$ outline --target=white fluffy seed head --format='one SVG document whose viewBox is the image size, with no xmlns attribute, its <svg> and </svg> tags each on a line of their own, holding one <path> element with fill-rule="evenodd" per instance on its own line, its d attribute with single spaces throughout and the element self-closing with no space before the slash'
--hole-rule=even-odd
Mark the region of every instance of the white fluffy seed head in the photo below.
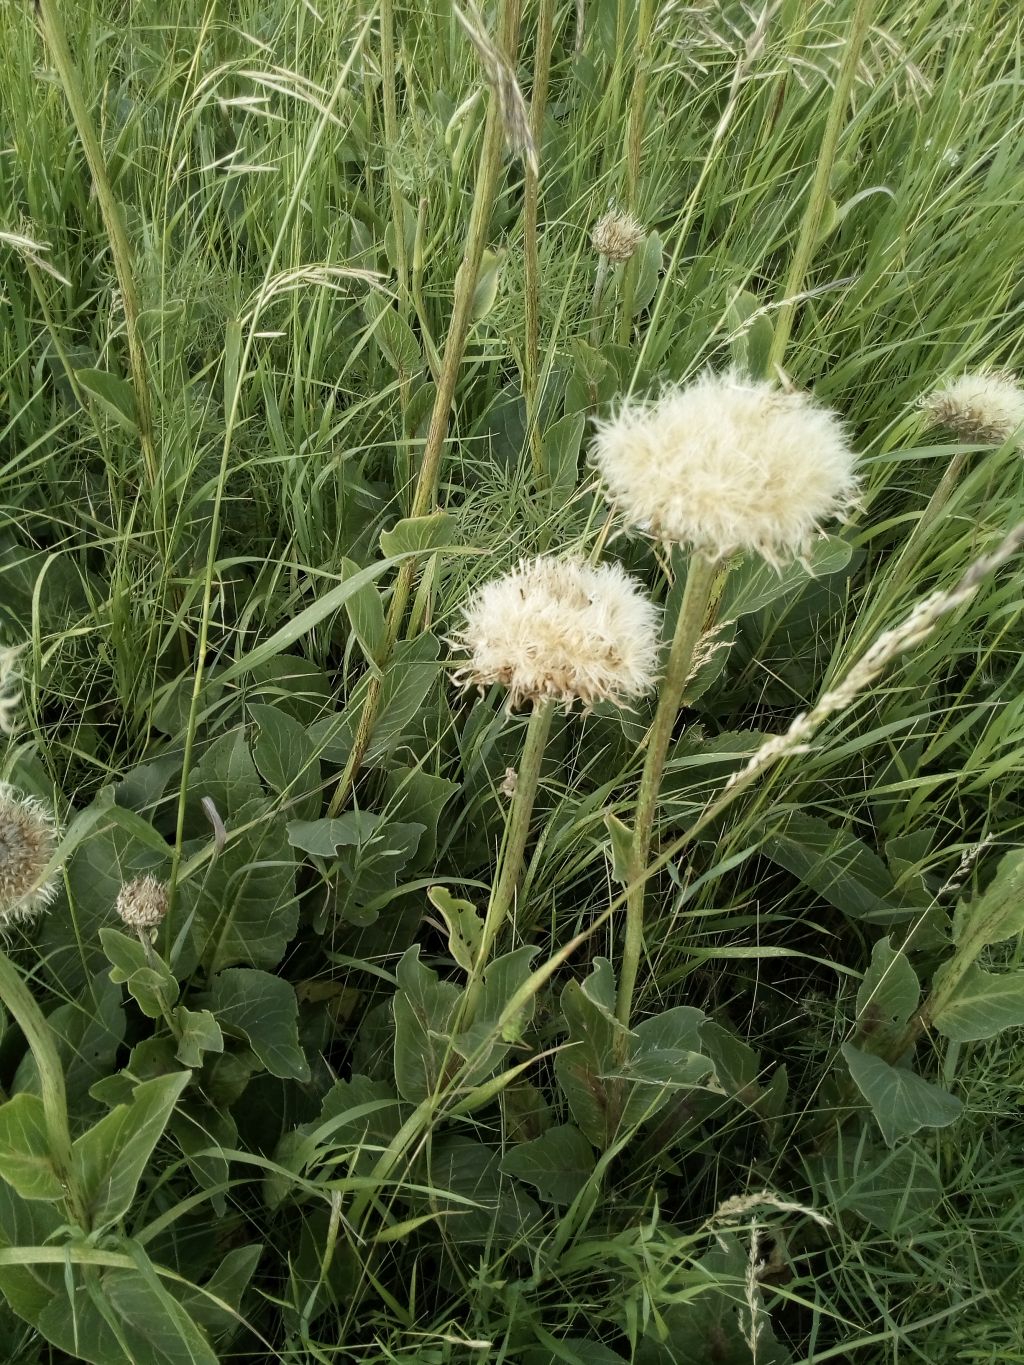
<svg viewBox="0 0 1024 1365">
<path fill-rule="evenodd" d="M 1015 434 L 1024 442 L 1024 390 L 1014 375 L 1004 372 L 974 372 L 964 374 L 941 385 L 921 399 L 921 404 L 932 425 L 944 427 L 965 441 L 983 443 L 1002 444 Z"/>
<path fill-rule="evenodd" d="M 806 395 L 731 372 L 706 374 L 687 386 L 667 388 L 658 399 L 645 403 L 626 401 L 615 415 L 598 423 L 591 455 L 625 523 L 659 539 L 696 548 L 715 559 L 741 549 L 755 551 L 775 565 L 801 556 L 819 526 L 850 508 L 856 494 L 855 457 L 838 416 Z"/>
<path fill-rule="evenodd" d="M 162 921 L 168 910 L 169 900 L 167 885 L 151 875 L 145 875 L 122 885 L 116 901 L 116 911 L 125 925 L 136 930 L 154 928 Z"/>
<path fill-rule="evenodd" d="M 622 706 L 653 687 L 658 657 L 659 612 L 634 579 L 615 563 L 592 566 L 579 559 L 560 559 L 548 556 L 522 562 L 511 572 L 482 586 L 464 607 L 465 623 L 455 640 L 470 656 L 454 677 L 462 686 L 498 684 L 508 689 L 510 708 L 525 703 L 556 699 L 568 707 L 577 699 L 587 707 L 603 700 Z"/>
<path fill-rule="evenodd" d="M 591 241 L 596 252 L 613 262 L 625 262 L 631 259 L 646 237 L 645 229 L 636 218 L 627 213 L 611 210 L 599 219 L 592 230 Z"/>
<path fill-rule="evenodd" d="M 16 921 L 33 919 L 44 911 L 56 893 L 56 876 L 45 874 L 57 846 L 58 828 L 52 812 L 42 802 L 19 793 L 6 783 L 0 783 L 0 927 Z"/>
</svg>

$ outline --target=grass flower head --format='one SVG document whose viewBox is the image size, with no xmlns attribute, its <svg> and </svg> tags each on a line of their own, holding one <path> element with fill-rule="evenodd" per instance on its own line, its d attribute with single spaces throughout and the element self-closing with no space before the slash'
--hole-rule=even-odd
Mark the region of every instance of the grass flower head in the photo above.
<svg viewBox="0 0 1024 1365">
<path fill-rule="evenodd" d="M 730 372 L 708 373 L 686 387 L 670 387 L 658 399 L 646 403 L 626 402 L 615 415 L 599 423 L 591 455 L 626 523 L 666 542 L 678 542 L 717 559 L 739 549 L 755 551 L 775 565 L 800 556 L 819 527 L 848 508 L 856 493 L 855 457 L 838 416 L 806 395 Z"/>
<path fill-rule="evenodd" d="M 1024 428 L 1024 391 L 1014 375 L 1003 372 L 974 372 L 964 374 L 943 384 L 924 396 L 921 403 L 932 425 L 946 428 L 965 441 L 996 444 L 1002 444 Z"/>
<path fill-rule="evenodd" d="M 30 920 L 43 912 L 56 894 L 56 878 L 45 874 L 57 846 L 58 831 L 56 821 L 47 806 L 34 798 L 22 795 L 6 783 L 0 783 L 0 927 L 18 920 Z"/>
<path fill-rule="evenodd" d="M 144 875 L 121 886 L 116 903 L 116 911 L 125 925 L 136 930 L 152 929 L 159 925 L 167 913 L 169 902 L 167 885 L 151 875 Z"/>
<path fill-rule="evenodd" d="M 522 562 L 516 569 L 480 588 L 465 607 L 465 623 L 456 640 L 470 655 L 455 677 L 463 685 L 501 685 L 509 689 L 509 707 L 556 698 L 568 708 L 577 698 L 586 707 L 604 699 L 622 706 L 653 687 L 658 651 L 658 611 L 631 576 L 615 563 L 593 566 L 581 560 L 548 556 Z"/>
</svg>

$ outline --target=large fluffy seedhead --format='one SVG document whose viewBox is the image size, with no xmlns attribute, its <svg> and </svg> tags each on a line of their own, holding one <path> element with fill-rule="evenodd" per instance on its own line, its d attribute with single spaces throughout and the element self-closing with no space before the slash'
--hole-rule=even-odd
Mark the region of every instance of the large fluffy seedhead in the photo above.
<svg viewBox="0 0 1024 1365">
<path fill-rule="evenodd" d="M 939 386 L 920 401 L 932 425 L 945 427 L 965 441 L 983 443 L 1002 444 L 1014 435 L 1024 440 L 1024 392 L 1014 375 L 1003 372 L 966 373 Z"/>
<path fill-rule="evenodd" d="M 592 230 L 591 241 L 596 252 L 613 262 L 625 262 L 631 259 L 646 237 L 645 230 L 638 220 L 630 214 L 611 209 L 599 219 Z"/>
<path fill-rule="evenodd" d="M 653 687 L 658 651 L 658 611 L 632 578 L 617 564 L 592 565 L 580 560 L 542 557 L 522 562 L 515 570 L 482 586 L 469 601 L 457 642 L 470 656 L 455 676 L 462 685 L 500 685 L 508 689 L 510 706 L 556 698 L 568 707 L 578 698 L 586 707 L 604 699 L 622 705 Z"/>
<path fill-rule="evenodd" d="M 45 874 L 57 846 L 58 830 L 53 815 L 41 801 L 20 794 L 8 784 L 0 783 L 0 927 L 15 921 L 32 919 L 44 911 L 56 892 L 55 876 Z"/>
<path fill-rule="evenodd" d="M 167 885 L 151 875 L 145 875 L 122 885 L 116 900 L 116 910 L 123 923 L 136 931 L 153 929 L 162 921 L 168 910 L 169 896 Z"/>
<path fill-rule="evenodd" d="M 592 454 L 611 498 L 626 523 L 663 540 L 694 547 L 716 559 L 738 549 L 753 550 L 775 564 L 800 556 L 817 528 L 849 507 L 856 492 L 855 459 L 838 416 L 803 393 L 785 391 L 768 382 L 750 380 L 733 371 L 722 374 L 707 373 L 689 386 L 668 388 L 657 400 L 645 403 L 625 402 L 615 416 L 598 423 Z"/>
</svg>

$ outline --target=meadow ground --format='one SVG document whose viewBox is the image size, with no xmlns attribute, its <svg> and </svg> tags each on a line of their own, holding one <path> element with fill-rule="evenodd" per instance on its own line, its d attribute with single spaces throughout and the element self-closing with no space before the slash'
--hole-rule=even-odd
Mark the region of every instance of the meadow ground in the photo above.
<svg viewBox="0 0 1024 1365">
<path fill-rule="evenodd" d="M 12 1364 L 213 1365 L 218 1361 L 705 1365 L 1024 1361 L 1024 1145 L 1022 1141 L 1024 644 L 1022 435 L 1022 15 L 1009 0 L 779 0 L 764 7 L 708 0 L 164 0 L 0 1 L 0 756 L 0 1357 Z M 559 560 L 480 596 L 475 591 L 538 555 Z"/>
</svg>

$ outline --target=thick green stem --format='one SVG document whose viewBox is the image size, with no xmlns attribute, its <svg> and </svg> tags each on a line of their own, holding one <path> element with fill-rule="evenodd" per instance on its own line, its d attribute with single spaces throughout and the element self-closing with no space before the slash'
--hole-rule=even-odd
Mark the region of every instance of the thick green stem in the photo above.
<svg viewBox="0 0 1024 1365">
<path fill-rule="evenodd" d="M 785 284 L 767 364 L 767 372 L 771 376 L 782 363 L 788 346 L 799 296 L 818 243 L 824 211 L 829 198 L 830 179 L 863 44 L 871 22 L 875 0 L 857 0 L 853 15 L 820 146 L 815 149 L 816 165 L 797 243 Z"/>
<path fill-rule="evenodd" d="M 136 291 L 131 249 L 122 223 L 120 211 L 107 171 L 101 148 L 70 50 L 56 0 L 35 0 L 35 9 L 43 35 L 61 83 L 92 178 L 100 210 L 107 232 L 114 267 L 122 300 L 140 443 L 149 483 L 154 490 L 158 487 L 160 474 L 155 448 L 148 367 L 140 333 L 138 296 Z"/>
<path fill-rule="evenodd" d="M 522 757 L 516 776 L 516 783 L 497 877 L 493 886 L 486 914 L 483 935 L 474 974 L 479 976 L 487 962 L 494 944 L 511 910 L 522 871 L 522 866 L 544 753 L 553 715 L 554 702 L 544 701 L 535 705 L 528 724 Z"/>
<path fill-rule="evenodd" d="M 437 388 L 410 513 L 411 518 L 427 515 L 435 504 L 440 465 L 447 437 L 452 403 L 472 321 L 472 306 L 502 164 L 504 136 L 498 97 L 491 94 L 462 262 L 456 274 L 454 307 L 445 342 Z M 359 773 L 376 723 L 381 697 L 382 678 L 403 624 L 417 568 L 418 559 L 410 558 L 400 568 L 391 597 L 384 638 L 377 660 L 379 671 L 369 682 L 352 748 L 328 809 L 332 817 L 344 807 Z M 505 5 L 502 36 L 504 51 L 513 52 L 517 43 L 520 0 L 511 0 Z"/>
<path fill-rule="evenodd" d="M 705 627 L 705 619 L 716 578 L 716 564 L 698 551 L 691 558 L 665 676 L 661 684 L 658 703 L 648 743 L 637 800 L 632 840 L 630 878 L 631 885 L 627 899 L 625 937 L 618 989 L 617 1014 L 620 1022 L 628 1028 L 640 958 L 643 950 L 643 933 L 645 886 L 643 876 L 649 854 L 655 814 L 667 754 L 686 685 L 692 670 L 696 648 Z"/>
</svg>

